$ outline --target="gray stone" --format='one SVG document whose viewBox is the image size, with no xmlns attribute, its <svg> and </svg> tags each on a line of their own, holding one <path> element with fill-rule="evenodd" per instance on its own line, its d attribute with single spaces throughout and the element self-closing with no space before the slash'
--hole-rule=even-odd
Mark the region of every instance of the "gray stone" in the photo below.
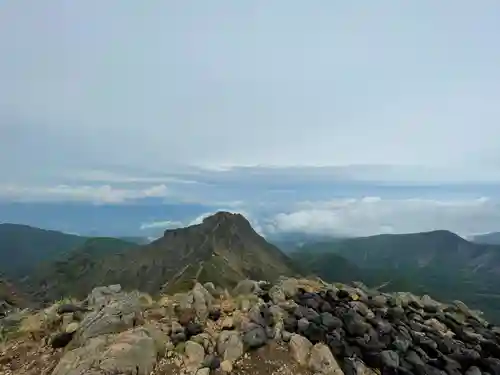
<svg viewBox="0 0 500 375">
<path fill-rule="evenodd" d="M 223 331 L 218 335 L 217 346 L 217 351 L 224 360 L 228 360 L 234 362 L 242 356 L 244 348 L 242 340 L 238 332 L 234 331 Z"/>
<path fill-rule="evenodd" d="M 248 348 L 253 349 L 258 348 L 266 344 L 268 336 L 264 328 L 260 326 L 257 326 L 252 329 L 244 333 L 242 339 L 243 342 Z"/>
<path fill-rule="evenodd" d="M 289 279 L 282 280 L 280 285 L 287 299 L 288 298 L 293 298 L 297 293 L 299 284 L 297 279 L 292 278 L 287 278 Z"/>
<path fill-rule="evenodd" d="M 149 375 L 153 369 L 157 358 L 158 353 L 154 341 L 144 328 L 140 327 L 115 335 L 104 335 L 97 337 L 92 337 L 87 340 L 83 346 L 77 348 L 66 352 L 58 364 L 53 371 L 51 375 L 97 375 L 120 374 L 133 375 L 131 374 L 144 375 Z"/>
<path fill-rule="evenodd" d="M 275 285 L 269 290 L 269 295 L 274 304 L 278 304 L 286 301 L 286 296 L 284 291 L 281 286 Z"/>
<path fill-rule="evenodd" d="M 209 311 L 212 305 L 213 298 L 209 292 L 199 283 L 196 283 L 192 291 L 193 299 L 193 306 L 196 312 L 197 317 L 200 321 L 204 321 L 207 319 Z"/>
<path fill-rule="evenodd" d="M 381 360 L 382 364 L 386 367 L 393 368 L 398 368 L 399 366 L 399 356 L 396 351 L 389 350 L 385 350 L 381 352 Z"/>
<path fill-rule="evenodd" d="M 294 333 L 289 332 L 284 330 L 283 332 L 282 330 L 281 337 L 284 342 L 288 342 L 290 341 L 293 334 Z"/>
<path fill-rule="evenodd" d="M 298 320 L 298 326 L 297 324 L 298 330 L 299 332 L 303 332 L 309 327 L 310 323 L 306 318 L 302 318 Z"/>
<path fill-rule="evenodd" d="M 312 343 L 306 338 L 300 335 L 296 334 L 292 334 L 289 343 L 290 352 L 295 361 L 302 365 L 307 365 L 307 361 L 309 356 L 310 351 L 312 347 Z"/>
<path fill-rule="evenodd" d="M 465 373 L 465 375 L 480 375 L 482 374 L 481 370 L 477 367 L 475 366 L 471 366 Z"/>
<path fill-rule="evenodd" d="M 234 296 L 241 295 L 256 294 L 260 292 L 260 288 L 257 282 L 253 280 L 246 279 L 239 282 L 235 288 L 234 288 L 232 293 Z"/>
<path fill-rule="evenodd" d="M 387 303 L 387 299 L 385 296 L 381 295 L 377 295 L 373 297 L 372 298 L 372 302 L 373 306 L 380 308 L 384 307 Z"/>
<path fill-rule="evenodd" d="M 77 337 L 75 337 L 76 342 L 81 344 L 90 338 L 105 334 L 119 333 L 135 326 L 140 319 L 141 305 L 139 298 L 131 294 L 123 294 L 114 296 L 118 299 L 111 300 L 107 305 L 87 314 L 81 323 L 79 328 Z"/>
<path fill-rule="evenodd" d="M 104 306 L 117 296 L 117 295 L 121 293 L 121 285 L 117 284 L 115 285 L 95 287 L 87 297 L 85 302 L 90 306 L 95 308 L 99 308 Z"/>
<path fill-rule="evenodd" d="M 193 370 L 200 368 L 204 360 L 205 356 L 205 352 L 203 346 L 193 341 L 187 341 L 185 344 L 184 354 L 186 358 L 184 362 L 187 368 Z"/>
<path fill-rule="evenodd" d="M 204 367 L 199 369 L 198 369 L 196 373 L 196 375 L 210 375 L 210 368 Z"/>
<path fill-rule="evenodd" d="M 318 343 L 313 346 L 310 352 L 310 356 L 308 361 L 308 365 L 311 370 L 316 372 L 320 374 L 329 375 L 343 375 L 343 372 L 330 350 L 326 345 L 322 343 Z"/>
</svg>

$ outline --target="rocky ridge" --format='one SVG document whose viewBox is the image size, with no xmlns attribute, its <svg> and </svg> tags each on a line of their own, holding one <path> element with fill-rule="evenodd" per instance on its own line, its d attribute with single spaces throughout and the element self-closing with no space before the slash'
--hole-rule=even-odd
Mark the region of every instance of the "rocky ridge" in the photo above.
<svg viewBox="0 0 500 375">
<path fill-rule="evenodd" d="M 328 284 L 320 280 L 282 278 L 273 285 L 263 281 L 242 280 L 231 292 L 215 287 L 212 283 L 196 284 L 190 292 L 160 297 L 157 301 L 144 293 L 123 291 L 119 285 L 94 288 L 84 301 L 64 301 L 38 312 L 18 311 L 16 317 L 3 318 L 4 340 L 0 355 L 0 374 L 45 375 L 109 375 L 113 374 L 142 375 L 192 374 L 197 375 L 224 374 L 366 375 L 375 374 L 458 374 L 475 375 L 500 373 L 500 328 L 490 324 L 460 301 L 445 305 L 426 295 L 421 297 L 406 293 L 380 293 L 361 284 Z"/>
</svg>

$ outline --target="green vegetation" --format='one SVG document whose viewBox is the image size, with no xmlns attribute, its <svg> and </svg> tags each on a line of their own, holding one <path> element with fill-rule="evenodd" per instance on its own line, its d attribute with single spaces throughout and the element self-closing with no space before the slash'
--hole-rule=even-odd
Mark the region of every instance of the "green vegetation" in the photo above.
<svg viewBox="0 0 500 375">
<path fill-rule="evenodd" d="M 24 225 L 10 224 L 0 224 L 0 274 L 3 274 L 9 278 L 14 279 L 30 274 L 37 265 L 43 261 L 52 261 L 65 254 L 71 250 L 83 244 L 88 238 L 55 231 L 45 230 Z"/>
<path fill-rule="evenodd" d="M 112 238 L 95 238 L 87 240 L 82 246 L 54 262 L 50 262 L 34 271 L 23 284 L 34 298 L 43 302 L 49 302 L 67 295 L 82 298 L 95 286 L 119 283 L 125 289 L 138 289 L 154 296 L 163 290 L 168 292 L 185 290 L 191 286 L 194 280 L 214 282 L 222 287 L 230 287 L 243 278 L 249 278 L 273 280 L 282 275 L 292 275 L 296 273 L 292 261 L 277 248 L 267 242 L 253 230 L 247 220 L 241 216 L 228 213 L 218 213 L 199 225 L 167 231 L 163 237 L 147 245 L 139 245 Z"/>
<path fill-rule="evenodd" d="M 355 278 L 371 286 L 386 284 L 383 289 L 393 291 L 408 291 L 418 294 L 430 294 L 438 299 L 447 300 L 459 299 L 472 306 L 483 311 L 492 321 L 500 310 L 500 295 L 496 287 L 500 274 L 500 246 L 483 245 L 470 242 L 448 231 L 433 231 L 433 232 L 392 235 L 382 235 L 359 238 L 353 238 L 340 241 L 315 243 L 304 246 L 293 255 L 295 259 L 309 259 L 307 266 L 321 277 L 331 281 L 343 280 L 353 274 L 351 281 Z"/>
</svg>

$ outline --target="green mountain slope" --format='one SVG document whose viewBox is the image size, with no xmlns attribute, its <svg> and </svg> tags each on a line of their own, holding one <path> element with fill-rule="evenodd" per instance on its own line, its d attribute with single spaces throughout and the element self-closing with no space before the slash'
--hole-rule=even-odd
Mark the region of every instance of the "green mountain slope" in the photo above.
<svg viewBox="0 0 500 375">
<path fill-rule="evenodd" d="M 438 298 L 448 300 L 459 299 L 480 309 L 490 316 L 500 311 L 500 296 L 497 287 L 500 276 L 500 246 L 478 244 L 467 241 L 455 234 L 447 231 L 433 231 L 433 232 L 392 235 L 380 235 L 368 237 L 347 239 L 342 241 L 317 243 L 304 246 L 300 251 L 312 257 L 311 263 L 322 266 L 320 276 L 329 280 L 335 280 L 336 276 L 325 264 L 331 264 L 337 260 L 331 256 L 340 256 L 360 267 L 359 279 L 370 285 L 387 284 L 385 289 L 410 291 L 420 294 L 428 293 Z"/>
<path fill-rule="evenodd" d="M 293 275 L 297 272 L 292 261 L 276 247 L 257 234 L 246 219 L 242 215 L 220 212 L 205 219 L 201 224 L 183 228 L 165 231 L 164 236 L 149 244 L 128 246 L 127 243 L 112 242 L 113 251 L 102 251 L 102 239 L 99 240 L 99 246 L 87 246 L 34 275 L 29 281 L 31 292 L 37 291 L 37 299 L 50 300 L 69 295 L 81 297 L 94 286 L 120 283 L 125 289 L 138 289 L 155 295 L 162 290 L 172 292 L 190 287 L 193 281 L 211 281 L 222 286 L 231 287 L 244 278 L 273 280 L 282 275 Z"/>
<path fill-rule="evenodd" d="M 12 224 L 0 224 L 0 272 L 12 279 L 15 279 L 29 274 L 40 262 L 53 260 L 84 243 L 88 238 L 50 230 L 45 230 L 24 225 Z"/>
<path fill-rule="evenodd" d="M 81 296 L 98 284 L 100 279 L 105 277 L 105 271 L 101 263 L 102 259 L 107 259 L 120 261 L 126 252 L 139 246 L 134 243 L 114 238 L 100 237 L 88 239 L 80 246 L 54 261 L 42 263 L 40 266 L 33 270 L 32 274 L 23 281 L 24 288 L 31 298 L 37 301 L 48 301 L 60 298 L 64 296 Z"/>
</svg>

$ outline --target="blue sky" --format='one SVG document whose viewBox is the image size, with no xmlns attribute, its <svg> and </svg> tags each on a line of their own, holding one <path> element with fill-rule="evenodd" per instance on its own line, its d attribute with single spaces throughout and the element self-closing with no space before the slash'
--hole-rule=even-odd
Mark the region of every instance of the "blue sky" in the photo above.
<svg viewBox="0 0 500 375">
<path fill-rule="evenodd" d="M 499 3 L 462 1 L 366 2 L 319 1 L 312 4 L 295 1 L 209 2 L 64 1 L 38 2 L 18 0 L 2 2 L 0 9 L 0 200 L 10 208 L 0 215 L 0 221 L 33 221 L 36 215 L 9 203 L 18 202 L 47 211 L 37 222 L 63 227 L 62 222 L 84 232 L 97 226 L 129 232 L 161 222 L 188 223 L 213 209 L 224 208 L 246 212 L 264 232 L 295 230 L 326 233 L 368 234 L 445 228 L 466 234 L 499 230 L 500 141 L 500 50 L 497 46 Z M 92 210 L 95 219 L 108 205 L 128 207 L 130 217 L 119 226 L 121 211 L 112 227 L 71 210 L 77 204 Z M 137 206 L 151 207 L 149 215 L 138 211 Z"/>
</svg>

